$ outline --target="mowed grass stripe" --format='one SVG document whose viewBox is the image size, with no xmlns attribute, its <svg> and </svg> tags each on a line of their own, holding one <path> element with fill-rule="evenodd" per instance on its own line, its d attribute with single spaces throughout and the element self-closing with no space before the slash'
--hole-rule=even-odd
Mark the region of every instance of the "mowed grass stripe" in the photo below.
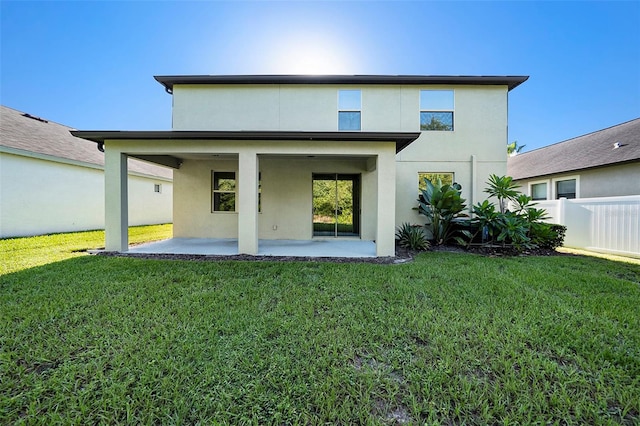
<svg viewBox="0 0 640 426">
<path fill-rule="evenodd" d="M 398 265 L 260 262 L 190 262 L 83 256 L 0 276 L 0 423 L 49 424 L 53 423 L 286 424 L 476 424 L 497 423 L 634 424 L 640 421 L 640 268 L 636 265 L 576 256 L 489 258 L 469 254 L 432 252 L 418 256 L 414 262 Z"/>
</svg>

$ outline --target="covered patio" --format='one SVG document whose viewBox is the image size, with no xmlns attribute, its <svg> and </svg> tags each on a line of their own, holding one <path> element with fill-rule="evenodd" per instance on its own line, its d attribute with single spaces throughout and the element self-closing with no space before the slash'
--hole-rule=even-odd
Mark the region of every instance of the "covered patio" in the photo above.
<svg viewBox="0 0 640 426">
<path fill-rule="evenodd" d="M 361 258 L 376 257 L 376 246 L 374 242 L 356 239 L 324 239 L 302 240 L 264 240 L 259 240 L 257 256 L 315 257 L 334 257 Z M 238 249 L 238 239 L 214 238 L 173 238 L 171 239 L 132 246 L 128 249 L 128 253 L 149 254 L 179 254 L 202 255 L 236 255 L 241 254 Z"/>
<path fill-rule="evenodd" d="M 234 254 L 288 256 L 365 257 L 387 257 L 395 255 L 395 155 L 418 137 L 420 133 L 390 132 L 310 132 L 288 131 L 144 131 L 110 132 L 72 131 L 75 136 L 95 141 L 105 153 L 106 251 L 122 252 L 149 249 L 128 247 L 128 218 L 127 158 L 135 158 L 174 168 L 174 239 L 155 246 L 159 253 L 178 253 L 201 254 Z M 312 231 L 312 181 L 330 176 L 348 176 L 357 194 L 353 196 L 356 225 L 347 237 L 338 234 L 330 243 Z M 218 206 L 218 196 L 231 201 L 229 209 Z M 230 181 L 228 190 L 218 186 L 219 179 Z"/>
</svg>

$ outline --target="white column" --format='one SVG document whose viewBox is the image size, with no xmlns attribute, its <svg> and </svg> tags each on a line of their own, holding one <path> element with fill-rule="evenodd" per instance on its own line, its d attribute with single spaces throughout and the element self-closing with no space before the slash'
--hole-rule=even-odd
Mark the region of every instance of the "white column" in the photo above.
<svg viewBox="0 0 640 426">
<path fill-rule="evenodd" d="M 257 154 L 252 151 L 243 151 L 239 153 L 238 184 L 238 250 L 240 254 L 245 254 L 254 255 L 258 254 L 258 169 L 259 167 Z"/>
<path fill-rule="evenodd" d="M 396 171 L 395 150 L 392 149 L 378 155 L 376 171 L 377 175 L 377 213 L 376 236 L 376 255 L 380 257 L 395 256 L 395 231 L 396 179 Z"/>
<path fill-rule="evenodd" d="M 105 149 L 105 250 L 123 252 L 128 250 L 128 190 L 127 155 L 117 151 Z"/>
</svg>

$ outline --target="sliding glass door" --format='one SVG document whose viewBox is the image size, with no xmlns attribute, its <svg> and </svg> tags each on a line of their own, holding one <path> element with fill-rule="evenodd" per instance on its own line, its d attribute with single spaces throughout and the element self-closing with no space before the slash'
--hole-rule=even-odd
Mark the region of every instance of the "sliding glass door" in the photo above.
<svg viewBox="0 0 640 426">
<path fill-rule="evenodd" d="M 313 235 L 335 237 L 360 235 L 360 176 L 348 174 L 313 174 Z"/>
</svg>

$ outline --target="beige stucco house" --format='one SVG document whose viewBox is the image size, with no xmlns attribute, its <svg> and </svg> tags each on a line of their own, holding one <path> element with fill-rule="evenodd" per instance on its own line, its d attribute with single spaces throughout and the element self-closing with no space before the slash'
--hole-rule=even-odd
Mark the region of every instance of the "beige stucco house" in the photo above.
<svg viewBox="0 0 640 426">
<path fill-rule="evenodd" d="M 65 232 L 101 229 L 105 227 L 105 205 L 104 154 L 96 149 L 95 143 L 74 137 L 69 133 L 72 128 L 52 121 L 4 106 L 0 106 L 0 238 L 29 236 Z M 170 223 L 172 219 L 172 174 L 171 169 L 131 159 L 126 170 L 129 190 L 128 211 L 128 222 L 131 226 L 164 223 Z"/>
<path fill-rule="evenodd" d="M 277 76 L 155 76 L 173 98 L 173 127 L 171 131 L 73 131 L 73 135 L 95 141 L 106 154 L 107 251 L 127 251 L 127 194 L 126 159 L 132 157 L 174 168 L 173 224 L 175 237 L 237 239 L 238 253 L 257 254 L 261 239 L 306 240 L 317 238 L 352 238 L 375 241 L 377 256 L 395 255 L 395 227 L 402 222 L 424 223 L 415 210 L 419 179 L 423 173 L 433 173 L 461 184 L 469 204 L 483 199 L 482 186 L 490 174 L 506 174 L 507 113 L 508 93 L 528 78 L 520 76 Z"/>
</svg>

